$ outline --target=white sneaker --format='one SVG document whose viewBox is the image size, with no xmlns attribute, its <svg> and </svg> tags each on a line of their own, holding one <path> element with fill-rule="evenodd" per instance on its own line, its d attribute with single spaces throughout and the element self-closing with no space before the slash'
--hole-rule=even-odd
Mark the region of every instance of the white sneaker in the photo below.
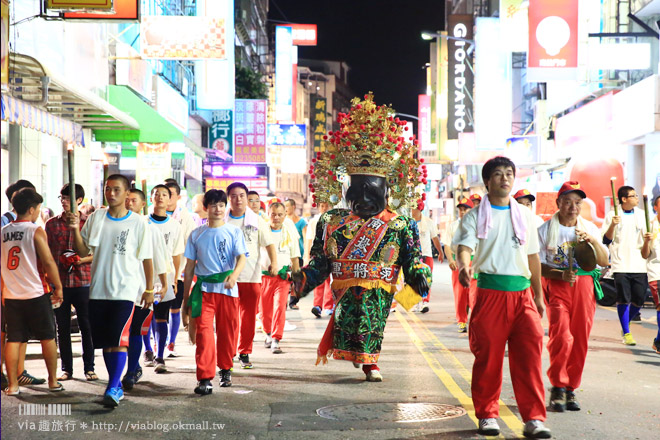
<svg viewBox="0 0 660 440">
<path fill-rule="evenodd" d="M 282 351 L 279 345 L 279 340 L 273 338 L 271 348 L 271 352 L 274 354 L 278 354 L 282 353 Z"/>
<path fill-rule="evenodd" d="M 262 324 L 261 320 L 257 319 L 256 320 L 256 330 L 258 330 L 262 329 Z"/>
<path fill-rule="evenodd" d="M 546 427 L 545 427 L 543 422 L 539 420 L 531 420 L 526 422 L 524 428 L 523 435 L 528 438 L 533 438 L 544 439 L 551 438 L 551 431 Z"/>
<path fill-rule="evenodd" d="M 478 433 L 484 435 L 492 436 L 496 436 L 500 434 L 500 428 L 495 418 L 488 418 L 484 419 L 479 419 L 479 424 Z"/>
<path fill-rule="evenodd" d="M 382 382 L 383 378 L 379 370 L 371 370 L 366 373 L 366 381 L 373 382 Z"/>
<path fill-rule="evenodd" d="M 421 308 L 421 302 L 414 305 L 411 310 L 413 312 L 420 312 Z"/>
<path fill-rule="evenodd" d="M 271 348 L 272 342 L 272 338 L 268 333 L 264 342 L 264 347 L 267 348 Z"/>
<path fill-rule="evenodd" d="M 285 321 L 284 331 L 292 331 L 296 329 L 298 327 L 295 325 L 291 324 L 287 321 Z"/>
<path fill-rule="evenodd" d="M 329 309 L 326 309 L 322 311 L 322 315 L 323 314 L 327 316 L 331 316 L 333 314 L 333 310 Z"/>
</svg>

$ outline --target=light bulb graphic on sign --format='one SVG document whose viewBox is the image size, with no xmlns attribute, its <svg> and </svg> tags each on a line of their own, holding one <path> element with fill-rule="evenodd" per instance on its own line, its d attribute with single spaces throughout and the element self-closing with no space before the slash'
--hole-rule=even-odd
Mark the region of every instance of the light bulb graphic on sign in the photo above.
<svg viewBox="0 0 660 440">
<path fill-rule="evenodd" d="M 536 31 L 536 38 L 538 42 L 545 50 L 548 56 L 557 56 L 561 50 L 569 41 L 571 32 L 569 24 L 562 18 L 557 16 L 550 16 L 543 19 L 538 25 Z"/>
</svg>

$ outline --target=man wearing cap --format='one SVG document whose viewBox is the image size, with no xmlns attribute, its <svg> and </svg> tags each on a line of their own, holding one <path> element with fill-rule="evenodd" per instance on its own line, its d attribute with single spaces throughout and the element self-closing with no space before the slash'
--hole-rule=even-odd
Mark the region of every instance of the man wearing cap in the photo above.
<svg viewBox="0 0 660 440">
<path fill-rule="evenodd" d="M 525 206 L 534 212 L 533 203 L 535 200 L 535 196 L 528 191 L 530 190 L 525 189 L 521 189 L 513 196 L 519 204 L 521 204 Z M 544 222 L 543 218 L 536 214 L 536 224 L 537 230 Z"/>
<path fill-rule="evenodd" d="M 473 202 L 469 199 L 464 197 L 460 199 L 457 206 L 458 214 L 458 219 L 451 223 L 447 235 L 447 241 L 445 248 L 448 263 L 451 270 L 452 284 L 455 301 L 455 312 L 459 333 L 467 333 L 468 307 L 472 308 L 475 299 L 470 297 L 471 290 L 476 291 L 470 287 L 463 287 L 459 282 L 456 258 L 457 246 L 453 244 L 454 239 L 454 235 L 458 229 L 462 219 L 467 212 L 474 207 Z M 476 285 L 476 280 L 471 283 Z"/>
<path fill-rule="evenodd" d="M 547 346 L 550 357 L 550 365 L 547 374 L 552 385 L 549 408 L 554 411 L 562 412 L 566 409 L 572 411 L 579 411 L 580 407 L 576 399 L 575 390 L 579 387 L 588 349 L 588 342 L 596 308 L 596 295 L 602 297 L 602 292 L 596 287 L 600 274 L 597 269 L 587 272 L 578 265 L 578 259 L 574 258 L 576 245 L 580 242 L 587 242 L 594 251 L 597 264 L 604 267 L 608 265 L 608 252 L 598 238 L 600 234 L 596 225 L 580 216 L 582 202 L 586 195 L 577 181 L 570 181 L 563 184 L 558 193 L 556 202 L 558 210 L 549 221 L 545 222 L 538 230 L 540 249 L 539 255 L 542 267 L 542 281 L 549 322 L 549 340 Z M 514 198 L 518 199 L 519 192 Z"/>
<path fill-rule="evenodd" d="M 636 345 L 629 328 L 630 319 L 638 314 L 643 304 L 648 284 L 647 271 L 647 261 L 642 257 L 643 235 L 645 231 L 645 221 L 643 211 L 637 208 L 639 198 L 634 188 L 627 186 L 622 186 L 616 191 L 622 213 L 615 214 L 612 210 L 606 216 L 601 231 L 603 236 L 602 241 L 610 249 L 612 271 L 614 278 L 617 294 L 617 309 L 623 335 L 623 343 L 631 346 Z"/>
<path fill-rule="evenodd" d="M 470 197 L 469 198 L 475 208 L 478 207 L 481 202 L 482 198 L 480 195 L 475 193 L 475 194 L 470 195 Z"/>
</svg>

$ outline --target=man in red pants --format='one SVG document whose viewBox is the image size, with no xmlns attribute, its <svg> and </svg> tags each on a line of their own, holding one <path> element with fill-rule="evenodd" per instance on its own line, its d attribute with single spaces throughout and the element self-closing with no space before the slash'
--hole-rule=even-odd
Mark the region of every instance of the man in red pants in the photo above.
<svg viewBox="0 0 660 440">
<path fill-rule="evenodd" d="M 455 314 L 459 333 L 467 333 L 468 311 L 468 306 L 471 310 L 474 305 L 474 294 L 471 294 L 472 287 L 464 287 L 460 284 L 458 274 L 459 274 L 456 259 L 457 246 L 453 244 L 453 238 L 465 214 L 474 207 L 473 202 L 467 198 L 461 198 L 457 206 L 458 214 L 458 219 L 451 223 L 447 235 L 447 240 L 445 246 L 445 251 L 447 254 L 447 258 L 451 272 L 452 284 L 455 302 Z M 475 280 L 470 284 L 477 284 Z"/>
<path fill-rule="evenodd" d="M 334 309 L 334 303 L 331 285 L 331 277 L 328 277 L 324 283 L 314 289 L 312 314 L 317 318 L 321 318 L 322 314 L 330 316 Z M 308 264 L 311 259 L 310 251 L 316 234 L 316 227 L 322 214 L 328 211 L 330 205 L 327 203 L 318 203 L 318 213 L 310 220 L 306 229 L 304 264 Z"/>
<path fill-rule="evenodd" d="M 252 353 L 253 341 L 255 336 L 257 308 L 261 292 L 261 268 L 259 264 L 260 257 L 265 248 L 271 261 L 276 261 L 276 254 L 267 223 L 250 209 L 248 209 L 248 189 L 242 182 L 234 182 L 227 187 L 227 194 L 230 202 L 230 206 L 225 215 L 225 222 L 240 228 L 243 232 L 248 252 L 245 267 L 238 279 L 239 303 L 239 329 L 236 333 L 234 344 L 239 357 L 241 368 L 248 369 L 253 367 L 248 355 Z M 270 272 L 273 277 L 276 273 L 273 267 Z"/>
<path fill-rule="evenodd" d="M 290 285 L 288 271 L 299 272 L 300 268 L 299 263 L 300 254 L 298 242 L 288 229 L 282 226 L 286 215 L 285 206 L 277 201 L 270 206 L 270 228 L 277 255 L 277 260 L 272 262 L 267 255 L 263 255 L 261 266 L 263 270 L 261 302 L 262 320 L 263 329 L 266 334 L 265 346 L 274 354 L 282 353 L 279 343 L 282 339 L 285 323 L 285 315 Z M 266 270 L 272 264 L 276 264 L 277 276 L 270 276 Z"/>
<path fill-rule="evenodd" d="M 532 212 L 517 203 L 510 195 L 515 178 L 515 165 L 510 159 L 499 156 L 486 162 L 482 170 L 482 177 L 488 192 L 478 207 L 464 215 L 453 242 L 458 245 L 458 261 L 459 279 L 464 288 L 469 286 L 475 271 L 478 275 L 476 303 L 471 315 L 469 334 L 470 348 L 475 357 L 472 374 L 472 397 L 479 424 L 479 433 L 485 435 L 498 435 L 500 431 L 496 418 L 500 415 L 498 402 L 501 390 L 503 361 L 507 343 L 511 379 L 519 410 L 525 424 L 523 434 L 531 438 L 551 438 L 550 430 L 544 426 L 546 414 L 541 358 L 543 346 L 543 331 L 541 320 L 544 310 L 541 285 L 541 267 L 538 254 L 538 239 Z M 474 262 L 470 267 L 470 255 L 474 250 Z"/>
<path fill-rule="evenodd" d="M 591 244 L 596 251 L 597 263 L 601 266 L 608 266 L 608 254 L 606 248 L 599 242 L 600 232 L 597 226 L 580 216 L 582 202 L 586 195 L 577 181 L 570 181 L 563 184 L 558 193 L 556 202 L 558 210 L 549 221 L 545 222 L 538 230 L 542 268 L 542 281 L 548 313 L 549 327 L 549 341 L 547 346 L 550 357 L 550 366 L 547 373 L 552 386 L 550 401 L 550 409 L 557 412 L 581 410 L 575 395 L 575 390 L 579 387 L 588 349 L 588 341 L 593 322 L 596 305 L 594 286 L 600 276 L 598 271 L 586 272 L 579 267 L 573 258 L 573 266 L 569 268 L 570 255 L 578 241 L 585 241 Z"/>
</svg>

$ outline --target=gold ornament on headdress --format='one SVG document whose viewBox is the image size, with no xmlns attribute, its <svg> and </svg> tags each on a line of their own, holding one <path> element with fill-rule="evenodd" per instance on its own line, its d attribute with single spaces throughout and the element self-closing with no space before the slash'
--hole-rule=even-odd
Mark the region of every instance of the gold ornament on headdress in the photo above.
<svg viewBox="0 0 660 440">
<path fill-rule="evenodd" d="M 424 194 L 421 186 L 427 183 L 427 174 L 423 159 L 416 158 L 417 142 L 411 133 L 406 133 L 406 122 L 394 117 L 395 111 L 389 106 L 377 106 L 373 101 L 373 95 L 370 91 L 362 100 L 356 97 L 351 102 L 351 111 L 347 114 L 339 113 L 337 121 L 340 125 L 340 130 L 328 132 L 323 141 L 325 152 L 317 154 L 309 170 L 312 178 L 311 188 L 314 204 L 326 202 L 335 205 L 342 199 L 342 183 L 348 175 L 366 175 L 384 177 L 389 185 L 389 206 L 393 209 L 408 207 L 423 207 Z"/>
</svg>

